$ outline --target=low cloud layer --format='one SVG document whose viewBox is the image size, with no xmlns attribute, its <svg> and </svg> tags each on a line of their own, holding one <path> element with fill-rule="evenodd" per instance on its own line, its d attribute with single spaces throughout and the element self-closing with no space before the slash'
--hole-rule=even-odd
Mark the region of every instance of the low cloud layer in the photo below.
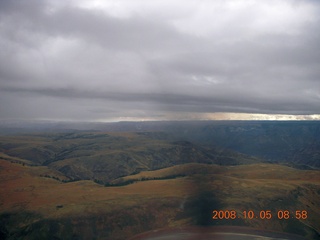
<svg viewBox="0 0 320 240">
<path fill-rule="evenodd" d="M 135 119 L 162 119 L 171 118 L 205 116 L 218 112 L 303 115 L 320 114 L 320 2 L 311 0 L 257 1 L 234 0 L 202 1 L 146 1 L 142 0 L 94 1 L 61 1 L 47 0 L 41 1 L 5 0 L 0 3 L 0 119 L 96 120 Z"/>
</svg>

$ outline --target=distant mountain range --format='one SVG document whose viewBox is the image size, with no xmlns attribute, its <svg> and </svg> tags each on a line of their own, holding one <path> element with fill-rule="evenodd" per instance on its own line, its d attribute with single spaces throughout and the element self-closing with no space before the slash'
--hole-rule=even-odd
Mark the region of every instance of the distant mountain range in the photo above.
<svg viewBox="0 0 320 240">
<path fill-rule="evenodd" d="M 253 156 L 271 162 L 278 162 L 299 168 L 320 168 L 320 121 L 170 121 L 148 122 L 123 122 L 111 123 L 51 122 L 43 121 L 41 122 L 4 122 L 0 123 L 0 134 L 5 135 L 27 133 L 70 133 L 87 131 L 96 132 L 134 132 L 140 134 L 140 138 L 144 137 L 153 140 L 170 142 L 170 144 L 175 141 L 188 141 L 192 144 L 203 148 L 209 155 L 212 148 L 218 148 L 225 151 L 235 151 L 243 154 Z M 53 155 L 46 161 L 52 161 Z M 202 156 L 200 161 L 205 161 Z"/>
</svg>

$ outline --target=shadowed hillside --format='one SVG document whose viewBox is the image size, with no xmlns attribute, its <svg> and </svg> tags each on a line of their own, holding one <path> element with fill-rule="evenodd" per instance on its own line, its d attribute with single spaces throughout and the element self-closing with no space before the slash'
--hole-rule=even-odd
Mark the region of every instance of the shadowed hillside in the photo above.
<svg viewBox="0 0 320 240">
<path fill-rule="evenodd" d="M 90 133 L 39 134 L 35 135 L 13 136 L 6 136 L 0 137 L 0 149 L 4 159 L 15 158 L 32 165 L 43 166 L 47 166 L 60 172 L 72 180 L 96 179 L 98 181 L 105 183 L 121 176 L 125 176 L 145 170 L 150 170 L 163 168 L 180 164 L 193 162 L 226 165 L 235 165 L 255 162 L 260 160 L 236 152 L 215 147 L 205 147 L 186 141 L 173 141 L 155 139 L 153 135 L 141 133 Z"/>
</svg>

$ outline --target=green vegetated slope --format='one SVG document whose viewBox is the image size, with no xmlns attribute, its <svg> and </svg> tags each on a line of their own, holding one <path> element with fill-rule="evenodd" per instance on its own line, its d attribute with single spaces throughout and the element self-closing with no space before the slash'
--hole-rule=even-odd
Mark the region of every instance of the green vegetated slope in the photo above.
<svg viewBox="0 0 320 240">
<path fill-rule="evenodd" d="M 153 135 L 145 133 L 65 133 L 61 134 L 46 134 L 15 136 L 4 136 L 0 137 L 0 151 L 9 156 L 27 160 L 35 165 L 47 166 L 52 169 L 59 171 L 65 175 L 71 180 L 95 179 L 100 182 L 106 183 L 121 176 L 125 176 L 145 170 L 150 170 L 163 168 L 179 164 L 192 162 L 207 163 L 216 163 L 222 165 L 232 165 L 256 162 L 258 159 L 241 154 L 230 150 L 222 149 L 215 147 L 205 147 L 186 141 L 163 140 L 154 138 Z"/>
<path fill-rule="evenodd" d="M 198 225 L 202 226 L 223 225 L 246 226 L 269 230 L 289 232 L 304 236 L 308 239 L 319 239 L 320 197 L 320 178 L 319 171 L 313 170 L 300 170 L 275 164 L 255 164 L 232 166 L 222 166 L 214 164 L 188 163 L 151 171 L 147 171 L 114 180 L 114 182 L 120 181 L 134 180 L 130 185 L 106 187 L 87 180 L 72 182 L 63 182 L 42 175 L 46 173 L 60 177 L 56 171 L 50 169 L 46 166 L 31 166 L 0 160 L 0 233 L 1 239 L 112 239 L 116 240 L 127 239 L 136 234 L 158 228 Z M 292 214 L 296 211 L 304 210 L 308 212 L 308 217 L 304 219 L 278 219 L 277 214 L 278 210 L 289 210 Z M 234 220 L 224 219 L 212 220 L 212 210 L 235 210 L 240 218 Z M 252 210 L 257 216 L 261 210 L 270 210 L 273 215 L 272 219 L 245 219 L 242 212 Z"/>
</svg>

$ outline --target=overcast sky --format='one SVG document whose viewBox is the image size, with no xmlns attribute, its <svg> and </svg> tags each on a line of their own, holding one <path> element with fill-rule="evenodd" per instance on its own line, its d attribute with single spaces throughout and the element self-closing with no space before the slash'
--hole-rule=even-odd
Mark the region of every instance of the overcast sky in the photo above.
<svg viewBox="0 0 320 240">
<path fill-rule="evenodd" d="M 96 121 L 211 118 L 216 112 L 220 116 L 229 113 L 309 115 L 320 114 L 320 1 L 316 0 L 128 0 L 72 0 L 0 0 L 0 119 L 34 119 Z"/>
</svg>

